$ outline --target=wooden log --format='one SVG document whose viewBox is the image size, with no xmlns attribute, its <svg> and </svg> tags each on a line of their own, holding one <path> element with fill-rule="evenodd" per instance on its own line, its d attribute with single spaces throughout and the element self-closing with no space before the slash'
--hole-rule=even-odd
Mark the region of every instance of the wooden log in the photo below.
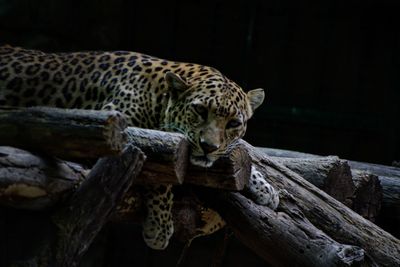
<svg viewBox="0 0 400 267">
<path fill-rule="evenodd" d="M 365 171 L 356 170 L 352 170 L 353 181 L 355 182 L 355 187 L 353 204 L 352 209 L 365 218 L 375 223 L 376 218 L 381 210 L 382 197 L 383 195 L 382 191 L 382 187 L 379 180 L 377 176 Z"/>
<path fill-rule="evenodd" d="M 224 154 L 209 168 L 204 168 L 192 165 L 190 164 L 185 181 L 187 183 L 209 187 L 231 190 L 242 190 L 247 183 L 249 179 L 251 171 L 251 160 L 241 143 L 235 143 L 234 145 L 230 146 Z"/>
<path fill-rule="evenodd" d="M 273 265 L 280 266 L 293 266 L 293 262 L 299 262 L 307 266 L 396 266 L 400 264 L 400 241 L 362 217 L 311 184 L 304 180 L 297 174 L 281 164 L 267 157 L 243 141 L 242 145 L 251 157 L 252 161 L 274 187 L 281 190 L 281 201 L 277 213 L 253 203 L 238 194 L 221 191 L 214 191 L 200 194 L 207 204 L 222 215 L 241 241 Z M 187 210 L 181 217 L 194 226 L 185 225 L 186 229 L 178 238 L 185 239 L 193 237 L 199 216 L 198 206 L 195 200 L 194 204 L 184 205 Z M 322 259 L 318 258 L 322 254 Z"/>
<path fill-rule="evenodd" d="M 126 121 L 121 113 L 114 111 L 68 110 L 44 107 L 20 108 L 6 108 L 2 107 L 0 110 L 0 145 L 5 146 L 11 146 L 34 151 L 38 151 L 65 159 L 77 160 L 82 159 L 96 159 L 108 155 L 116 155 L 120 153 L 125 146 L 126 142 L 123 130 L 126 126 Z"/>
<path fill-rule="evenodd" d="M 400 266 L 400 241 L 371 222 L 365 219 L 299 176 L 299 175 L 268 157 L 261 151 L 242 141 L 252 159 L 252 162 L 274 187 L 288 193 L 295 202 L 296 207 L 313 225 L 327 234 L 338 242 L 345 244 L 354 244 L 364 249 L 367 257 L 371 259 L 379 266 Z M 285 213 L 290 214 L 289 206 L 293 205 L 284 199 L 280 203 L 278 210 Z M 254 239 L 254 236 L 245 236 L 242 238 Z M 265 216 L 263 220 L 268 221 L 272 218 Z M 223 209 L 217 209 L 218 212 L 223 213 Z M 249 241 L 241 240 L 245 243 L 249 243 Z"/>
<path fill-rule="evenodd" d="M 161 131 L 137 128 L 133 127 L 127 127 L 124 132 L 127 136 L 129 143 L 140 148 L 146 155 L 147 159 L 138 178 L 136 179 L 135 183 L 144 184 L 182 184 L 185 176 L 188 164 L 189 144 L 184 135 L 177 133 L 169 133 Z"/>
<path fill-rule="evenodd" d="M 247 183 L 250 176 L 251 166 L 251 162 L 250 158 L 240 144 L 229 147 L 225 153 L 211 167 L 207 169 L 189 164 L 188 159 L 189 144 L 183 135 L 176 133 L 169 133 L 160 131 L 128 127 L 125 131 L 128 137 L 130 143 L 138 147 L 146 154 L 147 158 L 141 173 L 136 182 L 140 184 L 158 184 L 162 183 L 171 184 L 181 184 L 182 182 L 209 187 L 230 190 L 242 190 Z"/>
<path fill-rule="evenodd" d="M 88 171 L 77 164 L 48 157 L 44 155 L 36 155 L 26 151 L 9 147 L 0 147 L 0 203 L 18 208 L 43 210 L 54 205 L 66 194 L 70 193 L 77 183 L 84 180 Z M 143 149 L 147 156 L 143 169 L 135 183 L 144 185 L 166 183 L 177 184 L 183 182 L 188 162 L 188 144 L 185 138 L 180 134 L 128 127 L 125 131 L 130 143 Z M 250 171 L 250 160 L 240 147 L 234 147 L 229 150 L 227 154 L 217 161 L 214 167 L 205 170 L 194 166 L 190 166 L 190 174 L 188 182 L 202 185 L 234 190 L 241 190 L 247 182 Z M 124 200 L 124 205 L 120 205 L 120 212 L 136 208 L 128 206 L 138 202 L 131 199 L 138 199 L 136 190 L 132 189 Z"/>
<path fill-rule="evenodd" d="M 9 147 L 0 147 L 0 203 L 4 205 L 16 208 L 32 210 L 42 210 L 53 206 L 59 202 L 59 200 L 71 193 L 73 188 L 86 178 L 88 171 L 77 164 L 43 156 L 41 157 L 20 149 Z"/>
<path fill-rule="evenodd" d="M 400 178 L 394 177 L 379 176 L 380 183 L 383 189 L 383 197 L 382 202 L 381 211 L 376 221 L 376 223 L 388 231 L 398 238 L 400 238 L 400 229 L 399 225 L 400 221 Z"/>
<path fill-rule="evenodd" d="M 353 197 L 355 187 L 350 168 L 347 162 L 336 157 L 330 156 L 332 157 L 310 158 L 294 158 L 274 157 L 273 160 L 282 164 L 298 174 L 319 188 L 347 206 L 352 207 Z"/>
<path fill-rule="evenodd" d="M 360 247 L 342 244 L 337 242 L 318 229 L 311 223 L 308 220 L 296 206 L 295 201 L 290 195 L 282 196 L 281 201 L 287 204 L 283 209 L 275 212 L 268 208 L 263 207 L 256 204 L 239 193 L 217 192 L 207 192 L 207 200 L 221 215 L 226 221 L 235 234 L 237 238 L 254 251 L 271 266 L 320 266 L 373 266 L 364 255 L 364 250 Z"/>
<path fill-rule="evenodd" d="M 138 149 L 132 146 L 128 146 L 120 157 L 111 157 L 100 159 L 91 171 L 88 177 L 73 195 L 65 207 L 57 211 L 53 217 L 58 229 L 57 239 L 53 249 L 51 247 L 44 259 L 51 259 L 50 266 L 58 266 L 63 267 L 78 266 L 79 260 L 91 243 L 94 238 L 108 220 L 113 212 L 136 177 L 139 173 L 145 158 L 144 154 Z"/>
<path fill-rule="evenodd" d="M 59 205 L 56 209 L 52 209 L 45 212 L 24 212 L 13 209 L 13 211 L 0 209 L 1 216 L 5 214 L 12 217 L 7 219 L 21 225 L 21 218 L 25 219 L 24 223 L 31 232 L 25 231 L 25 235 L 20 235 L 21 229 L 14 229 L 19 237 L 18 242 L 24 244 L 28 244 L 17 256 L 0 255 L 0 259 L 3 259 L 7 266 L 21 267 L 26 266 L 47 266 L 68 267 L 78 266 L 80 259 L 89 247 L 94 238 L 106 223 L 139 172 L 145 157 L 140 150 L 129 145 L 120 156 L 113 156 L 100 159 L 93 168 L 87 177 L 67 200 Z"/>
<path fill-rule="evenodd" d="M 341 160 L 337 157 L 328 157 L 296 158 L 276 157 L 272 157 L 275 161 L 280 163 L 299 174 L 304 178 L 336 199 L 352 209 L 364 217 L 374 222 L 380 211 L 382 199 L 382 187 L 377 176 L 361 171 L 355 170 L 351 171 L 349 166 L 345 160 Z"/>
<path fill-rule="evenodd" d="M 123 131 L 126 127 L 126 121 L 120 113 L 112 111 L 71 110 L 44 107 L 22 108 L 11 108 L 1 107 L 0 112 L 0 145 L 12 146 L 34 151 L 38 151 L 65 159 L 81 160 L 96 159 L 103 156 L 118 154 L 126 143 L 129 135 L 130 142 L 139 147 L 146 153 L 149 159 L 144 166 L 142 174 L 137 182 L 143 184 L 165 183 L 170 184 L 181 184 L 185 176 L 188 160 L 188 154 L 189 146 L 183 135 L 152 130 L 146 130 L 131 127 Z M 208 186 L 236 190 L 241 190 L 246 182 L 250 171 L 250 164 L 247 156 L 240 149 L 233 147 L 229 155 L 221 158 L 205 176 L 197 174 L 203 169 L 192 168 L 188 182 Z M 156 171 L 163 174 L 157 176 Z"/>
<path fill-rule="evenodd" d="M 378 176 L 382 189 L 383 197 L 382 197 L 380 213 L 376 219 L 376 223 L 383 228 L 391 233 L 398 238 L 400 238 L 400 229 L 398 226 L 400 222 L 400 168 L 396 167 L 377 164 L 368 163 L 353 161 L 348 161 L 350 167 L 354 170 L 366 171 L 374 175 Z M 317 158 L 322 156 L 292 151 L 268 148 L 256 148 L 261 152 L 274 157 L 307 158 Z M 367 183 L 370 187 L 373 183 Z"/>
<path fill-rule="evenodd" d="M 400 178 L 400 168 L 392 166 L 388 166 L 379 164 L 368 163 L 356 161 L 346 160 L 351 168 L 352 169 L 361 170 L 366 171 L 378 176 L 387 177 Z M 287 150 L 269 148 L 261 147 L 256 148 L 261 152 L 273 157 L 297 158 L 319 158 L 324 156 Z"/>
</svg>

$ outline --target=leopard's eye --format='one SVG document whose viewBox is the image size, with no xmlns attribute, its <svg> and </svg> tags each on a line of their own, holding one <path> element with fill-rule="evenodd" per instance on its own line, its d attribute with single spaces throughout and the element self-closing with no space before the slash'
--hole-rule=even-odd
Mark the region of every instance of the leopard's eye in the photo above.
<svg viewBox="0 0 400 267">
<path fill-rule="evenodd" d="M 194 104 L 194 108 L 197 113 L 205 120 L 207 120 L 208 115 L 208 111 L 206 107 L 204 105 L 200 104 Z"/>
<path fill-rule="evenodd" d="M 236 119 L 231 119 L 233 120 L 230 120 L 227 124 L 226 128 L 228 129 L 230 128 L 234 128 L 238 127 L 242 124 L 241 121 Z"/>
</svg>

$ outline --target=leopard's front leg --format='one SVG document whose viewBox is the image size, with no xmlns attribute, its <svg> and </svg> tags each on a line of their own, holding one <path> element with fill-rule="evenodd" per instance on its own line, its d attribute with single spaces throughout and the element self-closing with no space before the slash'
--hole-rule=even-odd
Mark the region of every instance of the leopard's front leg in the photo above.
<svg viewBox="0 0 400 267">
<path fill-rule="evenodd" d="M 169 240 L 174 232 L 174 228 L 172 214 L 173 198 L 172 185 L 155 185 L 153 186 L 147 186 L 146 191 L 144 195 L 145 199 L 145 203 L 147 210 L 147 215 L 142 223 L 143 231 L 143 237 L 146 244 L 153 249 L 162 250 L 168 246 Z"/>
</svg>

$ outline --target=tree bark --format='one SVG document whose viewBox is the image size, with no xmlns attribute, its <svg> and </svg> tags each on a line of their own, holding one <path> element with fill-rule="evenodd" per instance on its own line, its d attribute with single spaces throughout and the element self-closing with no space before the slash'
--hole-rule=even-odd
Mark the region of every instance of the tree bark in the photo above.
<svg viewBox="0 0 400 267">
<path fill-rule="evenodd" d="M 394 177 L 379 176 L 380 183 L 383 189 L 383 197 L 382 202 L 381 211 L 377 219 L 377 224 L 381 226 L 388 231 L 398 238 L 400 238 L 400 226 L 399 228 L 400 220 L 400 178 Z"/>
<path fill-rule="evenodd" d="M 396 167 L 377 164 L 361 162 L 356 161 L 346 160 L 351 168 L 352 169 L 367 171 L 375 175 L 383 177 L 391 177 L 400 179 L 400 168 Z M 270 148 L 258 147 L 257 150 L 270 156 L 274 157 L 297 158 L 320 158 L 324 156 L 312 154 L 293 151 L 288 150 L 274 149 Z"/>
<path fill-rule="evenodd" d="M 0 108 L 0 145 L 16 147 L 33 151 L 39 151 L 54 156 L 69 160 L 96 159 L 103 156 L 110 155 L 115 155 L 120 154 L 126 143 L 126 140 L 123 131 L 126 126 L 126 122 L 121 113 L 113 111 L 68 110 L 43 107 L 35 107 L 31 108 Z"/>
<path fill-rule="evenodd" d="M 134 183 L 145 184 L 182 184 L 185 176 L 188 164 L 189 144 L 184 135 L 177 133 L 169 133 L 161 131 L 137 128 L 133 127 L 128 127 L 124 131 L 128 138 L 129 143 L 140 148 L 146 155 L 147 159 L 138 178 Z"/>
<path fill-rule="evenodd" d="M 304 180 L 297 174 L 281 164 L 266 156 L 245 142 L 241 140 L 237 146 L 243 155 L 248 155 L 252 162 L 274 187 L 281 190 L 281 202 L 277 213 L 256 205 L 238 194 L 215 191 L 210 197 L 217 200 L 211 202 L 219 213 L 224 214 L 231 227 L 238 233 L 238 237 L 246 244 L 270 262 L 276 264 L 282 260 L 282 266 L 290 266 L 285 263 L 300 261 L 304 263 L 316 264 L 322 262 L 315 257 L 322 254 L 328 265 L 338 266 L 347 261 L 351 263 L 361 262 L 366 266 L 373 266 L 373 261 L 380 266 L 396 266 L 400 264 L 400 246 L 399 241 L 373 224 L 369 222 L 323 192 Z M 57 257 L 47 257 L 63 266 L 71 263 L 66 260 L 70 258 L 79 258 L 84 249 L 76 245 L 78 239 L 85 241 L 91 239 L 98 229 L 93 220 L 99 220 L 99 226 L 108 218 L 111 208 L 116 206 L 116 201 L 100 199 L 99 189 L 108 192 L 115 192 L 119 197 L 128 186 L 116 168 L 123 163 L 110 163 L 109 173 L 104 170 L 92 170 L 92 174 L 97 176 L 106 175 L 118 177 L 109 181 L 113 186 L 107 185 L 102 178 L 87 179 L 67 207 L 55 217 L 67 219 L 57 219 L 58 225 L 63 231 L 57 244 L 61 251 Z M 101 213 L 97 208 L 89 207 L 94 203 L 108 214 Z M 353 244 L 364 249 L 366 256 L 362 257 L 362 249 L 344 244 Z M 279 251 L 268 246 L 275 243 L 279 245 Z M 67 236 L 73 248 L 68 248 L 65 242 Z M 244 228 L 254 229 L 245 234 L 240 234 Z M 209 169 L 199 169 L 204 175 L 208 175 Z M 267 229 L 262 235 L 257 233 Z M 275 235 L 267 235 L 271 230 Z M 232 165 L 237 171 L 239 166 Z M 91 179 L 90 185 L 84 186 Z M 235 220 L 235 215 L 242 219 Z M 114 186 L 118 188 L 110 190 Z M 291 231 L 296 234 L 290 235 Z"/>
<path fill-rule="evenodd" d="M 88 171 L 77 164 L 48 157 L 35 155 L 29 152 L 20 149 L 9 147 L 0 147 L 0 202 L 4 205 L 20 209 L 37 210 L 41 210 L 49 208 L 56 204 L 63 198 L 72 192 L 72 189 L 85 179 Z"/>
<path fill-rule="evenodd" d="M 187 183 L 209 187 L 230 190 L 236 190 L 234 191 L 242 190 L 247 183 L 249 179 L 251 171 L 251 159 L 242 144 L 238 143 L 233 146 L 230 146 L 224 154 L 209 168 L 204 168 L 192 165 L 189 166 L 188 172 L 185 181 Z"/>
<path fill-rule="evenodd" d="M 355 183 L 354 199 L 352 209 L 365 218 L 375 223 L 375 221 L 381 209 L 382 199 L 383 194 L 381 184 L 377 176 L 365 171 L 353 170 L 352 172 L 353 180 Z"/>
<path fill-rule="evenodd" d="M 273 160 L 282 164 L 298 174 L 319 188 L 347 206 L 352 207 L 353 197 L 355 187 L 350 168 L 346 161 L 341 160 L 337 157 L 306 158 L 288 158 L 274 157 Z"/>
<path fill-rule="evenodd" d="M 335 241 L 313 225 L 307 219 L 297 208 L 294 200 L 288 195 L 280 199 L 287 204 L 282 210 L 281 207 L 277 213 L 268 208 L 257 205 L 239 193 L 208 192 L 208 201 L 213 203 L 212 207 L 216 209 L 226 221 L 235 234 L 237 238 L 254 251 L 267 262 L 272 266 L 374 266 L 365 258 L 364 251 L 361 247 L 342 244 Z"/>
<path fill-rule="evenodd" d="M 128 146 L 120 157 L 111 157 L 100 159 L 91 171 L 88 177 L 71 197 L 70 201 L 66 203 L 65 207 L 57 211 L 53 216 L 56 225 L 58 229 L 58 233 L 55 245 L 48 249 L 48 254 L 41 259 L 52 259 L 48 266 L 57 266 L 64 267 L 78 266 L 80 259 L 104 224 L 108 221 L 111 215 L 136 177 L 139 173 L 145 158 L 144 154 L 138 149 L 132 146 Z"/>
<path fill-rule="evenodd" d="M 365 171 L 377 176 L 382 187 L 382 197 L 380 213 L 378 215 L 375 222 L 398 238 L 400 238 L 400 229 L 398 226 L 400 222 L 400 168 L 396 167 L 367 163 L 352 161 L 348 161 L 349 166 L 356 171 Z M 321 156 L 293 151 L 267 148 L 257 148 L 258 151 L 274 157 L 304 158 L 320 158 Z M 365 186 L 374 186 L 373 182 L 362 185 Z M 372 188 L 367 190 L 373 191 L 379 187 Z"/>
<path fill-rule="evenodd" d="M 346 244 L 355 244 L 366 251 L 366 255 L 372 259 L 379 266 L 396 266 L 400 265 L 400 241 L 391 235 L 346 207 L 342 204 L 303 179 L 299 175 L 268 157 L 261 151 L 242 141 L 252 159 L 253 164 L 259 169 L 274 187 L 288 193 L 295 202 L 295 210 L 299 211 L 316 227 L 324 232 L 338 242 Z M 290 210 L 293 205 L 283 198 L 280 204 L 278 210 L 287 214 L 292 214 Z M 269 221 L 271 217 L 267 216 L 263 219 Z M 224 209 L 217 209 L 217 211 L 223 213 Z M 234 222 L 230 222 L 232 227 L 235 227 Z M 255 237 L 246 236 L 250 240 Z M 246 239 L 242 241 L 246 244 Z"/>
</svg>

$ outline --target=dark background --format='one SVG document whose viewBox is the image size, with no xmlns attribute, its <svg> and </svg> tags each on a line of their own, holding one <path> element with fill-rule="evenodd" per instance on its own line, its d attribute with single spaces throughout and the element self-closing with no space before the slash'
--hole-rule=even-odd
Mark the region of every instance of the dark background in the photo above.
<svg viewBox="0 0 400 267">
<path fill-rule="evenodd" d="M 266 102 L 251 121 L 246 137 L 253 145 L 295 150 L 325 155 L 332 154 L 349 159 L 387 164 L 400 159 L 399 118 L 400 83 L 399 79 L 400 61 L 400 4 L 395 0 L 335 1 L 318 1 L 314 3 L 299 0 L 273 1 L 200 1 L 188 0 L 152 1 L 102 0 L 60 1 L 48 0 L 0 0 L 0 42 L 48 51 L 99 50 L 132 50 L 179 61 L 192 62 L 214 66 L 247 90 L 259 87 L 266 89 Z"/>
<path fill-rule="evenodd" d="M 209 1 L 179 0 L 157 1 L 101 0 L 0 0 L 0 43 L 4 43 L 47 51 L 106 50 L 130 50 L 145 53 L 163 58 L 214 66 L 247 90 L 259 87 L 266 89 L 266 103 L 259 109 L 251 122 L 245 139 L 254 145 L 294 150 L 325 155 L 336 155 L 348 159 L 387 164 L 400 159 L 400 126 L 399 122 L 400 82 L 400 3 L 394 0 L 334 1 L 273 0 L 269 1 L 231 1 L 225 0 Z M 83 266 L 174 266 L 183 245 L 175 243 L 164 252 L 154 252 L 146 248 L 141 239 L 140 229 L 123 226 L 109 225 L 98 238 L 84 261 Z M 223 237 L 223 232 L 213 236 L 195 241 L 188 257 L 187 266 L 211 266 L 213 255 Z M 229 242 L 228 252 L 224 260 L 224 266 L 265 266 L 251 251 L 234 241 Z M 20 224 L 9 223 L 15 226 L 16 237 L 21 230 Z M 7 249 L 11 254 L 17 251 L 18 244 Z"/>
</svg>

